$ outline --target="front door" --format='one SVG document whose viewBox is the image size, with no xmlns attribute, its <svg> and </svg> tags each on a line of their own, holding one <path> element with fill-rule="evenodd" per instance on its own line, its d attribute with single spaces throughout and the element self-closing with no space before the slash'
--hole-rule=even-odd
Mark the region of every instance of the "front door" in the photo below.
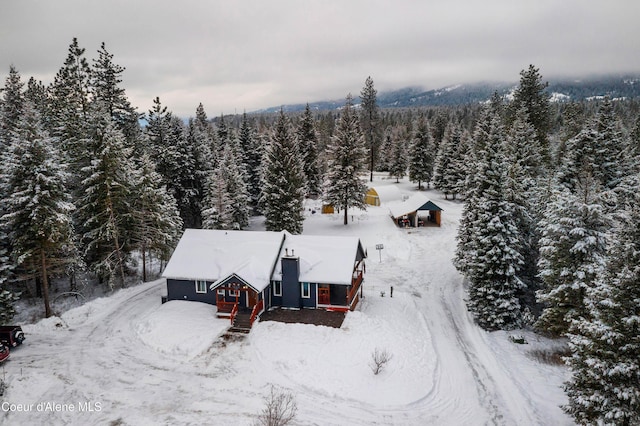
<svg viewBox="0 0 640 426">
<path fill-rule="evenodd" d="M 246 291 L 247 297 L 247 306 L 248 308 L 252 308 L 257 304 L 258 298 L 258 294 L 254 291 L 250 289 Z"/>
<path fill-rule="evenodd" d="M 328 286 L 320 286 L 318 289 L 318 304 L 323 305 L 329 305 L 330 303 L 330 287 Z"/>
</svg>

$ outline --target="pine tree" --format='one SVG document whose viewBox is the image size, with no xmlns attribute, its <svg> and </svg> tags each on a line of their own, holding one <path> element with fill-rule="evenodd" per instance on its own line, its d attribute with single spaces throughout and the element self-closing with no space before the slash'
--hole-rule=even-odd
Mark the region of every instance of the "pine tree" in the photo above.
<svg viewBox="0 0 640 426">
<path fill-rule="evenodd" d="M 338 208 L 344 210 L 344 224 L 348 225 L 348 210 L 351 206 L 363 210 L 367 208 L 364 202 L 364 196 L 367 190 L 366 184 L 360 177 L 365 170 L 366 147 L 358 120 L 353 110 L 351 94 L 346 97 L 346 104 L 342 111 L 335 133 L 327 150 L 329 162 L 324 187 L 324 200 Z"/>
<path fill-rule="evenodd" d="M 203 222 L 202 225 L 204 229 L 231 229 L 233 224 L 233 216 L 231 196 L 227 190 L 227 184 L 224 171 L 220 164 L 209 177 L 207 184 L 205 196 L 203 203 L 202 218 Z"/>
<path fill-rule="evenodd" d="M 503 154 L 505 138 L 500 120 L 494 112 L 485 115 L 483 124 L 479 125 L 476 134 L 480 140 L 476 142 L 478 147 L 476 174 L 472 195 L 467 200 L 461 226 L 467 228 L 459 230 L 456 265 L 469 279 L 469 297 L 467 303 L 468 308 L 479 325 L 487 330 L 508 329 L 519 326 L 521 315 L 517 295 L 524 285 L 517 275 L 523 263 L 522 255 L 518 252 L 520 245 L 511 205 L 506 199 L 505 189 L 506 179 L 506 162 Z M 469 214 L 471 208 L 474 208 L 474 215 Z"/>
<path fill-rule="evenodd" d="M 508 110 L 509 122 L 513 122 L 518 111 L 522 109 L 526 111 L 529 122 L 535 129 L 537 142 L 541 152 L 542 160 L 545 164 L 550 164 L 550 159 L 549 142 L 548 137 L 551 125 L 550 116 L 550 103 L 549 96 L 545 91 L 549 83 L 543 83 L 539 71 L 540 70 L 531 64 L 527 70 L 522 70 L 520 74 L 520 82 L 513 95 L 513 99 L 509 106 Z"/>
<path fill-rule="evenodd" d="M 263 163 L 263 185 L 261 203 L 266 220 L 266 229 L 270 231 L 279 231 L 286 230 L 293 234 L 298 234 L 302 232 L 304 218 L 303 209 L 305 182 L 303 166 L 290 122 L 281 109 L 273 130 L 270 143 L 267 148 Z"/>
<path fill-rule="evenodd" d="M 243 153 L 243 160 L 246 173 L 246 182 L 250 197 L 252 207 L 257 207 L 260 195 L 260 173 L 262 157 L 264 153 L 262 145 L 257 137 L 246 113 L 243 113 L 242 119 L 238 135 L 238 141 Z"/>
<path fill-rule="evenodd" d="M 23 92 L 24 84 L 21 80 L 21 76 L 14 66 L 10 67 L 9 75 L 6 79 L 4 88 L 2 91 L 2 98 L 0 114 L 0 147 L 6 150 L 11 143 L 12 132 L 16 131 L 23 112 L 23 106 L 25 101 Z"/>
<path fill-rule="evenodd" d="M 638 329 L 640 318 L 640 199 L 637 194 L 623 220 L 622 225 L 614 238 L 604 273 L 593 288 L 588 289 L 586 296 L 589 313 L 589 317 L 579 317 L 572 325 L 570 332 L 570 346 L 572 354 L 568 362 L 572 375 L 565 388 L 570 402 L 564 408 L 579 424 L 604 424 L 627 425 L 640 424 L 640 364 L 637 357 L 640 352 L 640 336 Z"/>
<path fill-rule="evenodd" d="M 125 68 L 114 63 L 113 58 L 114 54 L 109 53 L 106 49 L 104 41 L 98 51 L 98 59 L 94 59 L 91 71 L 91 87 L 92 101 L 97 102 L 101 104 L 100 108 L 104 108 L 125 137 L 125 141 L 129 147 L 133 147 L 139 134 L 138 115 L 128 100 L 124 89 L 120 85 Z"/>
<path fill-rule="evenodd" d="M 605 189 L 610 190 L 615 190 L 624 177 L 625 171 L 624 166 L 627 159 L 623 157 L 626 144 L 623 138 L 621 130 L 621 124 L 617 119 L 614 112 L 613 105 L 609 97 L 605 97 L 603 102 L 599 109 L 594 126 L 597 135 L 595 140 L 596 148 L 596 163 L 598 167 L 597 177 Z"/>
<path fill-rule="evenodd" d="M 572 320 L 589 316 L 589 311 L 585 304 L 585 296 L 589 288 L 593 287 L 596 278 L 603 267 L 606 249 L 606 234 L 608 230 L 608 221 L 603 212 L 603 208 L 599 201 L 599 196 L 594 190 L 597 186 L 593 178 L 585 177 L 583 189 L 578 196 L 563 188 L 557 189 L 547 211 L 546 218 L 541 221 L 540 257 L 538 265 L 543 284 L 542 288 L 537 293 L 538 302 L 543 303 L 545 307 L 536 324 L 537 328 L 555 336 L 560 336 L 567 333 Z"/>
<path fill-rule="evenodd" d="M 132 215 L 135 225 L 130 233 L 131 237 L 132 247 L 140 251 L 142 258 L 142 276 L 143 282 L 147 282 L 147 260 L 148 254 L 154 254 L 161 260 L 167 261 L 172 250 L 179 240 L 183 225 L 175 200 L 162 183 L 162 177 L 155 171 L 155 167 L 149 155 L 145 153 L 139 161 L 139 175 L 136 184 Z"/>
<path fill-rule="evenodd" d="M 296 131 L 298 143 L 302 158 L 306 182 L 306 196 L 312 196 L 318 195 L 320 191 L 321 177 L 318 168 L 318 137 L 315 128 L 313 117 L 308 103 Z"/>
<path fill-rule="evenodd" d="M 379 107 L 377 104 L 377 92 L 374 87 L 374 83 L 369 75 L 366 80 L 360 95 L 361 101 L 360 127 L 364 135 L 366 147 L 368 148 L 369 159 L 370 181 L 373 181 L 373 171 L 377 161 L 380 144 L 379 132 L 380 114 Z"/>
<path fill-rule="evenodd" d="M 413 182 L 418 182 L 418 190 L 422 189 L 422 182 L 426 183 L 428 188 L 433 175 L 435 152 L 433 140 L 427 121 L 423 115 L 418 121 L 410 147 L 409 158 L 409 179 Z"/>
<path fill-rule="evenodd" d="M 408 157 L 405 138 L 397 129 L 391 133 L 391 139 L 393 143 L 391 152 L 389 172 L 391 176 L 396 178 L 396 183 L 398 183 L 400 179 L 404 177 L 406 173 L 408 164 Z"/>
<path fill-rule="evenodd" d="M 220 165 L 220 169 L 223 171 L 227 192 L 230 196 L 231 218 L 234 229 L 242 229 L 247 227 L 249 223 L 250 203 L 250 196 L 246 184 L 246 178 L 243 165 L 239 157 L 240 153 L 237 149 L 233 149 L 233 146 L 227 145 L 224 149 Z"/>
<path fill-rule="evenodd" d="M 167 117 L 167 136 L 163 140 L 165 144 L 161 152 L 165 153 L 158 156 L 159 162 L 157 170 L 163 178 L 163 182 L 176 200 L 185 228 L 199 228 L 202 224 L 201 212 L 205 189 L 199 187 L 197 168 L 198 167 L 197 156 L 194 145 L 189 142 L 183 121 L 179 118 L 172 115 Z"/>
<path fill-rule="evenodd" d="M 24 110 L 25 99 L 23 91 L 24 86 L 18 71 L 11 65 L 9 75 L 5 81 L 4 89 L 0 90 L 0 140 L 0 156 L 3 166 L 0 170 L 0 217 L 11 211 L 7 202 L 13 191 L 10 184 L 11 175 L 9 166 L 13 161 L 11 151 L 15 134 L 18 130 Z M 0 316 L 12 317 L 15 313 L 13 305 L 18 296 L 5 287 L 13 277 L 15 266 L 9 255 L 13 252 L 10 238 L 8 234 L 11 230 L 3 220 L 0 224 Z"/>
<path fill-rule="evenodd" d="M 82 241 L 88 265 L 101 279 L 107 279 L 109 287 L 113 289 L 118 279 L 123 286 L 125 279 L 125 264 L 131 248 L 129 238 L 133 224 L 132 194 L 134 193 L 136 173 L 130 158 L 131 149 L 126 146 L 124 136 L 112 120 L 108 110 L 98 108 L 91 115 L 92 130 L 91 139 L 97 154 L 89 166 L 83 168 L 84 179 L 82 183 L 85 195 L 80 201 L 79 213 L 81 222 L 84 226 Z"/>
<path fill-rule="evenodd" d="M 459 182 L 461 178 L 458 172 L 459 171 L 455 166 L 458 159 L 459 146 L 461 142 L 461 133 L 458 127 L 449 123 L 446 130 L 435 159 L 434 176 L 434 186 L 445 194 L 445 198 L 452 194 L 454 200 L 459 186 Z"/>
<path fill-rule="evenodd" d="M 12 247 L 12 257 L 16 264 L 37 275 L 41 281 L 44 299 L 45 315 L 48 317 L 52 315 L 49 296 L 49 276 L 74 260 L 69 258 L 73 241 L 73 229 L 71 213 L 73 209 L 65 183 L 67 176 L 64 165 L 55 146 L 56 141 L 43 130 L 38 113 L 30 103 L 24 106 L 23 114 L 12 139 L 10 171 L 8 181 L 10 192 L 7 211 L 2 218 L 10 232 L 9 236 Z"/>
<path fill-rule="evenodd" d="M 80 180 L 82 168 L 88 166 L 93 155 L 90 149 L 87 134 L 87 128 L 90 100 L 91 70 L 86 58 L 84 57 L 85 49 L 79 47 L 77 39 L 74 38 L 68 50 L 68 55 L 63 65 L 57 73 L 50 88 L 50 112 L 51 116 L 48 120 L 50 134 L 59 139 L 69 164 L 69 171 L 71 175 L 70 188 L 78 197 L 81 185 Z"/>
</svg>

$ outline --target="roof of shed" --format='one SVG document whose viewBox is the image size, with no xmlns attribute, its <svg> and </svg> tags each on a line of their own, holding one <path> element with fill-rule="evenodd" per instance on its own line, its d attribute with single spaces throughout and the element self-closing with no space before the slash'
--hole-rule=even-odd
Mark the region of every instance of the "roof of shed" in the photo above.
<svg viewBox="0 0 640 426">
<path fill-rule="evenodd" d="M 398 218 L 408 214 L 413 213 L 419 210 L 426 210 L 430 211 L 437 210 L 443 210 L 428 199 L 425 195 L 417 193 L 413 195 L 404 201 L 391 203 L 388 206 L 392 216 Z"/>
</svg>

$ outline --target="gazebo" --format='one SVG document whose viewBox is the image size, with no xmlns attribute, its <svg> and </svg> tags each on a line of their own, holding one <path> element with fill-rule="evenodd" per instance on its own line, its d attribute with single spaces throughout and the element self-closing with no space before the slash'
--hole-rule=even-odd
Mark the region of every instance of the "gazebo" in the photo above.
<svg viewBox="0 0 640 426">
<path fill-rule="evenodd" d="M 414 194 L 406 200 L 402 202 L 389 203 L 389 207 L 391 216 L 397 225 L 401 227 L 441 226 L 441 215 L 442 209 L 422 194 Z M 427 214 L 420 214 L 424 212 Z"/>
</svg>

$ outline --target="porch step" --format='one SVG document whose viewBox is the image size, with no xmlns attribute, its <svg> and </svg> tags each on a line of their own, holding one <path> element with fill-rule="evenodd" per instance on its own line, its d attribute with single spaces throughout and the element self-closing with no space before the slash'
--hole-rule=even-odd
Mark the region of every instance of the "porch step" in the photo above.
<svg viewBox="0 0 640 426">
<path fill-rule="evenodd" d="M 239 313 L 236 316 L 232 325 L 230 331 L 235 332 L 245 333 L 249 333 L 251 329 L 251 314 Z"/>
</svg>

